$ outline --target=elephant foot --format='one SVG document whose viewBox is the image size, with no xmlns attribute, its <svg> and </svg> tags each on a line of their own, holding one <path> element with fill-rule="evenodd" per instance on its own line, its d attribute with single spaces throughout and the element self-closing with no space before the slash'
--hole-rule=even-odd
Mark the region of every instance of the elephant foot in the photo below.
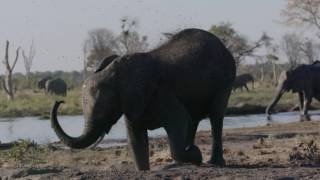
<svg viewBox="0 0 320 180">
<path fill-rule="evenodd" d="M 223 158 L 224 157 L 219 158 L 212 158 L 208 161 L 206 162 L 211 165 L 215 165 L 221 167 L 225 166 L 225 164 L 226 164 L 224 159 Z"/>
<path fill-rule="evenodd" d="M 309 115 L 300 115 L 300 120 L 301 122 L 306 121 L 310 121 L 311 119 Z"/>
<path fill-rule="evenodd" d="M 186 154 L 186 161 L 187 163 L 191 163 L 196 165 L 200 165 L 202 162 L 202 155 L 200 150 L 197 146 L 193 145 L 188 145 L 190 146 L 187 146 L 185 150 Z"/>
</svg>

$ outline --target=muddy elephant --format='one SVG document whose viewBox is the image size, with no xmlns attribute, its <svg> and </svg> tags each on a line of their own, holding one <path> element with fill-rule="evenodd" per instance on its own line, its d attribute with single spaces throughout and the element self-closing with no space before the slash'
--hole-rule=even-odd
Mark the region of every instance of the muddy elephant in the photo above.
<svg viewBox="0 0 320 180">
<path fill-rule="evenodd" d="M 51 79 L 46 81 L 45 86 L 45 93 L 48 94 L 53 95 L 57 95 L 66 96 L 67 94 L 67 86 L 64 80 L 63 80 L 59 78 L 54 78 L 56 79 Z"/>
<path fill-rule="evenodd" d="M 168 137 L 172 158 L 177 162 L 198 164 L 202 163 L 202 156 L 198 147 L 194 145 L 194 140 L 199 121 L 209 116 L 211 122 L 213 141 L 211 158 L 208 162 L 212 164 L 224 165 L 222 142 L 222 131 L 224 114 L 232 87 L 236 71 L 234 58 L 219 39 L 211 33 L 197 29 L 186 29 L 176 34 L 167 42 L 155 49 L 145 53 L 136 53 L 116 58 L 108 65 L 87 78 L 82 87 L 82 103 L 85 120 L 85 129 L 80 137 L 71 137 L 64 132 L 57 119 L 57 111 L 61 102 L 55 102 L 51 112 L 51 120 L 52 126 L 57 135 L 63 143 L 72 148 L 85 148 L 93 144 L 102 136 L 109 131 L 123 114 L 125 118 L 128 135 L 128 141 L 131 148 L 135 163 L 138 170 L 149 170 L 148 130 L 164 127 Z"/>
<path fill-rule="evenodd" d="M 48 80 L 53 79 L 51 76 L 47 76 L 45 77 L 40 79 L 37 83 L 37 87 L 40 89 L 45 89 L 45 85 Z"/>
<path fill-rule="evenodd" d="M 276 94 L 272 101 L 265 111 L 269 119 L 272 111 L 274 107 L 285 92 L 291 91 L 293 93 L 297 93 L 299 98 L 299 105 L 301 120 L 311 120 L 308 114 L 308 110 L 310 105 L 313 98 L 320 100 L 320 62 L 316 62 L 309 65 L 299 65 L 296 69 L 288 71 L 283 71 L 280 75 Z"/>
<path fill-rule="evenodd" d="M 243 74 L 236 76 L 236 77 L 234 81 L 233 87 L 233 91 L 235 91 L 240 88 L 241 92 L 243 89 L 243 87 L 246 88 L 247 91 L 249 91 L 249 89 L 247 85 L 247 83 L 252 83 L 252 90 L 254 87 L 254 79 L 252 75 L 250 74 Z"/>
</svg>

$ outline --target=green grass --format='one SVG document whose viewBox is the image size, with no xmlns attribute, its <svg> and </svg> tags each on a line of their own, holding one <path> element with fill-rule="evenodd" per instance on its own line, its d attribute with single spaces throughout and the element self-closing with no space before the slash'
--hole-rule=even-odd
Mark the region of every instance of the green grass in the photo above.
<svg viewBox="0 0 320 180">
<path fill-rule="evenodd" d="M 276 87 L 271 84 L 265 83 L 255 83 L 255 87 L 252 91 L 251 87 L 248 93 L 245 89 L 242 93 L 239 89 L 238 91 L 232 93 L 229 100 L 228 108 L 226 113 L 229 115 L 252 114 L 265 113 L 266 108 L 271 102 L 276 93 Z M 274 111 L 288 111 L 293 107 L 298 104 L 298 95 L 290 92 L 286 92 L 282 97 L 275 107 Z"/>
<path fill-rule="evenodd" d="M 74 115 L 82 113 L 82 109 L 80 100 L 81 96 L 81 92 L 79 90 L 75 90 L 69 91 L 67 97 L 55 96 L 45 96 L 42 92 L 36 93 L 30 90 L 18 91 L 15 97 L 15 101 L 8 101 L 3 91 L 0 91 L 0 117 L 11 117 L 34 116 L 48 116 L 55 100 L 63 100 L 67 102 L 63 105 L 61 107 L 59 114 L 68 115 Z"/>
<path fill-rule="evenodd" d="M 276 93 L 276 87 L 270 84 L 265 83 L 261 84 L 260 84 L 255 83 L 255 87 L 252 91 L 251 88 L 251 83 L 250 86 L 250 90 L 248 93 L 245 89 L 242 93 L 239 89 L 231 94 L 229 102 L 229 106 L 235 106 L 239 104 L 240 103 L 244 103 L 254 105 L 266 106 L 271 102 L 273 98 Z M 290 92 L 284 94 L 278 103 L 277 106 L 292 106 L 298 103 L 297 95 Z"/>
<path fill-rule="evenodd" d="M 77 115 L 82 114 L 81 97 L 81 92 L 78 88 L 73 90 L 69 91 L 67 97 L 45 96 L 42 92 L 36 93 L 30 90 L 20 91 L 17 92 L 16 97 L 14 101 L 8 101 L 3 91 L 0 91 L 0 117 L 11 117 L 34 116 L 40 116 L 41 119 L 47 119 L 49 115 L 51 109 L 55 100 L 64 100 L 67 102 L 60 107 L 59 114 L 62 115 Z M 229 102 L 229 108 L 227 112 L 228 114 L 232 114 L 263 113 L 265 108 L 271 101 L 276 91 L 276 87 L 270 84 L 265 83 L 261 84 L 257 83 L 255 85 L 255 89 L 248 92 L 245 90 L 241 93 L 238 89 L 237 92 L 232 92 Z M 276 108 L 281 111 L 289 109 L 294 106 L 298 102 L 297 95 L 290 93 L 285 93 L 278 103 Z M 244 104 L 253 105 L 253 107 L 244 107 L 232 109 L 240 104 Z"/>
</svg>

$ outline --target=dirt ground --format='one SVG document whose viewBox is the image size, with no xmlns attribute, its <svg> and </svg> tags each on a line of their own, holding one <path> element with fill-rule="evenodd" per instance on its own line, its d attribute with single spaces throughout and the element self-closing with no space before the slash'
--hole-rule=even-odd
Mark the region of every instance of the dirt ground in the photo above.
<svg viewBox="0 0 320 180">
<path fill-rule="evenodd" d="M 166 138 L 150 139 L 150 159 L 151 171 L 141 172 L 136 171 L 127 146 L 104 148 L 98 148 L 82 150 L 75 150 L 65 149 L 62 145 L 58 143 L 47 145 L 33 145 L 17 146 L 0 150 L 0 179 L 103 179 L 196 179 L 311 179 L 320 179 L 320 121 L 312 121 L 308 122 L 300 122 L 285 124 L 270 124 L 263 127 L 230 129 L 224 131 L 224 156 L 227 163 L 225 167 L 218 167 L 210 166 L 205 163 L 199 166 L 187 164 L 183 165 L 174 165 L 169 152 Z M 200 148 L 204 158 L 204 162 L 209 159 L 211 151 L 211 136 L 210 132 L 199 132 L 197 135 L 196 143 Z"/>
</svg>

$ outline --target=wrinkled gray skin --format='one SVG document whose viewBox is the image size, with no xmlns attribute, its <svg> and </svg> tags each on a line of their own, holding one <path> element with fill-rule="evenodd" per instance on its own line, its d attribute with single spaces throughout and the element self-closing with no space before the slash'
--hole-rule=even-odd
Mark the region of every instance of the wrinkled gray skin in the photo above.
<svg viewBox="0 0 320 180">
<path fill-rule="evenodd" d="M 252 90 L 254 87 L 254 79 L 252 75 L 250 74 L 243 74 L 236 76 L 236 77 L 234 81 L 233 88 L 234 91 L 236 91 L 236 89 L 240 88 L 241 90 L 242 92 L 244 86 L 249 93 L 249 88 L 247 87 L 247 83 L 251 82 L 252 84 Z"/>
<path fill-rule="evenodd" d="M 202 160 L 201 152 L 198 147 L 194 145 L 194 139 L 199 121 L 209 116 L 212 127 L 213 144 L 212 154 L 209 164 L 224 165 L 222 142 L 222 131 L 224 114 L 235 77 L 235 63 L 233 57 L 217 37 L 205 31 L 196 29 L 186 29 L 175 35 L 165 44 L 147 53 L 137 53 L 117 58 L 110 64 L 103 69 L 88 77 L 83 86 L 83 109 L 85 120 L 85 129 L 81 136 L 73 138 L 64 132 L 57 121 L 57 109 L 62 102 L 56 102 L 51 113 L 52 126 L 62 142 L 72 148 L 85 148 L 93 144 L 102 136 L 107 133 L 123 114 L 125 115 L 128 134 L 128 140 L 138 170 L 149 170 L 148 130 L 164 127 L 167 133 L 172 157 L 176 162 L 200 164 Z"/>
<path fill-rule="evenodd" d="M 51 79 L 46 81 L 45 86 L 45 93 L 48 94 L 53 95 L 53 94 L 57 95 L 66 96 L 67 92 L 67 86 L 64 80 L 60 79 L 61 78 L 57 78 L 55 79 Z"/>
<path fill-rule="evenodd" d="M 276 94 L 269 106 L 267 107 L 266 112 L 268 119 L 271 119 L 270 115 L 274 107 L 285 92 L 291 91 L 294 93 L 298 93 L 299 99 L 299 105 L 301 120 L 311 120 L 308 114 L 308 110 L 312 100 L 312 98 L 317 98 L 315 99 L 320 100 L 320 62 L 315 62 L 314 64 L 308 65 L 301 65 L 295 69 L 291 71 L 284 71 L 280 74 L 279 81 Z"/>
</svg>

